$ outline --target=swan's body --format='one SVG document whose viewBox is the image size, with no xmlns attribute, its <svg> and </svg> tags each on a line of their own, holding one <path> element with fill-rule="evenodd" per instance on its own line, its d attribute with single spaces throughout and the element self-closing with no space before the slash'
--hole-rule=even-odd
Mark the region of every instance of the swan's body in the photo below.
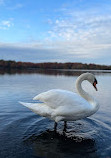
<svg viewBox="0 0 111 158">
<path fill-rule="evenodd" d="M 38 100 L 42 102 L 40 103 L 27 103 L 19 102 L 30 109 L 37 114 L 41 115 L 42 116 L 47 117 L 53 120 L 55 120 L 55 122 L 62 121 L 72 121 L 84 118 L 90 116 L 96 112 L 98 110 L 99 106 L 99 105 L 96 100 L 87 93 L 82 89 L 81 84 L 83 80 L 87 80 L 91 83 L 92 83 L 95 88 L 96 88 L 97 81 L 92 73 L 85 73 L 81 75 L 80 75 L 77 80 L 76 83 L 76 88 L 79 94 L 79 95 L 70 91 L 63 90 L 57 89 L 53 89 L 46 92 L 40 94 L 34 97 L 34 100 Z M 94 84 L 95 82 L 95 86 Z"/>
</svg>

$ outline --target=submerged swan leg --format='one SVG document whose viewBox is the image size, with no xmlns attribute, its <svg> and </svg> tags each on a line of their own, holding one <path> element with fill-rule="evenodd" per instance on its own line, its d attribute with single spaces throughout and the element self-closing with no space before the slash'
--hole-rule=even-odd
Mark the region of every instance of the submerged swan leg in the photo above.
<svg viewBox="0 0 111 158">
<path fill-rule="evenodd" d="M 63 132 L 66 132 L 67 125 L 67 121 L 64 121 L 64 127 Z"/>
<path fill-rule="evenodd" d="M 57 127 L 57 122 L 55 122 L 54 126 L 54 130 L 56 133 Z"/>
</svg>

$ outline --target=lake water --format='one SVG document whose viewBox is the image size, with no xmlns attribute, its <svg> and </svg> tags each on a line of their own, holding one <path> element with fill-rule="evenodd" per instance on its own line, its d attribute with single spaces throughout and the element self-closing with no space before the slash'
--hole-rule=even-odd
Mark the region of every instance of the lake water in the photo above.
<svg viewBox="0 0 111 158">
<path fill-rule="evenodd" d="M 58 70 L 40 71 L 30 70 L 27 72 L 17 72 L 12 71 L 8 73 L 1 73 L 0 76 L 0 158 L 57 158 L 110 158 L 111 156 L 111 72 L 104 73 L 100 72 L 93 72 L 98 80 L 98 86 L 97 84 L 98 91 L 96 92 L 92 86 L 85 81 L 83 84 L 83 88 L 97 99 L 100 105 L 100 108 L 97 113 L 92 116 L 88 118 L 72 122 L 68 122 L 67 127 L 66 135 L 63 135 L 63 122 L 58 123 L 58 134 L 53 131 L 54 122 L 46 118 L 41 117 L 33 113 L 33 112 L 19 104 L 19 101 L 28 102 L 34 102 L 32 99 L 34 96 L 42 92 L 55 88 L 64 89 L 76 92 L 75 86 L 75 82 L 78 76 L 84 72 L 70 71 L 56 71 Z"/>
</svg>

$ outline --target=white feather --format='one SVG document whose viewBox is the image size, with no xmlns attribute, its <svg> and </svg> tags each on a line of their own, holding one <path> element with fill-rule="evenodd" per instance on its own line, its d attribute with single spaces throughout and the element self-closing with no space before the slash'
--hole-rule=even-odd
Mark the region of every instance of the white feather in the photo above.
<svg viewBox="0 0 111 158">
<path fill-rule="evenodd" d="M 71 121 L 81 119 L 85 117 L 87 117 L 93 114 L 98 110 L 99 106 L 95 99 L 88 94 L 82 89 L 81 84 L 83 80 L 87 80 L 92 83 L 95 77 L 92 74 L 88 73 L 84 73 L 86 74 L 82 74 L 77 80 L 76 85 L 77 90 L 80 95 L 77 95 L 77 94 L 70 91 L 63 90 L 57 89 L 53 89 L 46 92 L 42 93 L 38 95 L 33 98 L 34 100 L 38 100 L 42 102 L 43 103 L 29 103 L 19 102 L 23 105 L 27 107 L 37 114 L 41 115 L 42 116 L 47 117 L 51 119 L 57 121 L 55 122 L 62 121 L 66 121 L 70 120 Z"/>
</svg>

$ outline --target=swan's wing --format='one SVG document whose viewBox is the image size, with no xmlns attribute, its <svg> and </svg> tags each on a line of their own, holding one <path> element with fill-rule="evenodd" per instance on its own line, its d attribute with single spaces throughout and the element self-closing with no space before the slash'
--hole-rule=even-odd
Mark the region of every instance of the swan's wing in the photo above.
<svg viewBox="0 0 111 158">
<path fill-rule="evenodd" d="M 49 117 L 49 119 L 53 111 L 52 109 L 43 103 L 32 103 L 18 102 L 28 108 L 35 113 L 40 115 L 44 117 Z"/>
<path fill-rule="evenodd" d="M 33 99 L 35 100 L 39 100 L 45 103 L 46 105 L 51 107 L 52 108 L 56 108 L 60 106 L 69 106 L 67 105 L 76 106 L 80 106 L 78 105 L 83 104 L 82 101 L 83 103 L 83 99 L 86 103 L 86 101 L 81 97 L 75 93 L 69 91 L 56 89 L 55 89 L 48 91 L 40 94 L 34 97 Z"/>
</svg>

